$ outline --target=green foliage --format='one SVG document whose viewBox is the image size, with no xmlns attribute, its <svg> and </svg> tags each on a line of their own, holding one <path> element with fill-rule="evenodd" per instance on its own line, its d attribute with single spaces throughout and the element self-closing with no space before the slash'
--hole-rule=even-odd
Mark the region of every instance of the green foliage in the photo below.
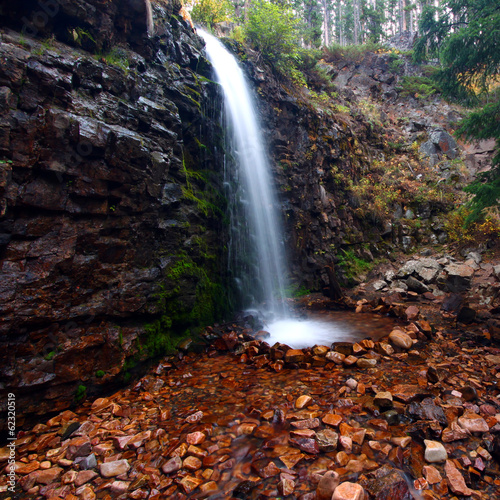
<svg viewBox="0 0 500 500">
<path fill-rule="evenodd" d="M 440 91 L 439 85 L 435 81 L 428 77 L 420 76 L 403 76 L 400 86 L 396 88 L 399 92 L 401 97 L 414 97 L 420 99 L 425 99 Z"/>
<path fill-rule="evenodd" d="M 361 5 L 362 11 L 360 20 L 364 22 L 365 26 L 366 35 L 369 42 L 376 43 L 380 42 L 384 34 L 383 30 L 383 26 L 385 22 L 385 15 L 383 3 L 381 0 L 376 0 L 375 5 L 371 5 L 367 2 L 363 2 Z"/>
<path fill-rule="evenodd" d="M 102 370 L 97 370 L 95 374 L 96 378 L 103 378 L 105 376 L 105 372 Z"/>
<path fill-rule="evenodd" d="M 313 47 L 317 48 L 321 45 L 322 27 L 323 18 L 320 3 L 316 0 L 303 0 L 299 3 L 300 7 L 299 11 L 302 22 L 299 29 L 301 38 L 306 47 Z"/>
<path fill-rule="evenodd" d="M 162 311 L 161 317 L 155 321 L 144 326 L 146 334 L 140 347 L 141 352 L 147 352 L 149 357 L 157 357 L 174 351 L 179 342 L 201 328 L 216 321 L 224 315 L 227 310 L 226 294 L 221 284 L 213 282 L 208 275 L 206 267 L 210 261 L 216 261 L 215 256 L 204 253 L 202 256 L 204 261 L 202 265 L 197 263 L 185 253 L 181 252 L 175 258 L 175 262 L 170 268 L 167 274 L 168 286 L 163 284 L 157 295 L 159 307 Z"/>
<path fill-rule="evenodd" d="M 338 255 L 338 264 L 342 269 L 345 276 L 349 281 L 355 278 L 361 274 L 368 272 L 372 268 L 374 264 L 366 261 L 356 256 L 355 252 L 351 249 L 347 250 L 341 249 L 343 253 Z"/>
<path fill-rule="evenodd" d="M 442 10 L 426 8 L 419 27 L 423 34 L 416 46 L 415 57 L 420 60 L 430 56 L 438 56 L 442 65 L 435 77 L 439 82 L 445 96 L 456 99 L 468 106 L 478 106 L 460 125 L 457 134 L 470 140 L 494 138 L 496 142 L 496 150 L 492 170 L 480 176 L 481 177 L 466 189 L 475 196 L 470 204 L 471 212 L 466 220 L 468 224 L 479 219 L 484 210 L 492 206 L 498 206 L 500 196 L 500 93 L 497 89 L 500 72 L 499 27 L 500 23 L 500 10 L 497 3 L 486 0 L 445 0 Z"/>
<path fill-rule="evenodd" d="M 471 212 L 466 219 L 467 225 L 474 221 L 479 221 L 486 208 L 499 205 L 500 196 L 500 146 L 500 102 L 499 93 L 498 91 L 494 102 L 487 104 L 481 109 L 475 111 L 469 114 L 461 123 L 457 133 L 468 139 L 483 139 L 494 138 L 497 144 L 496 153 L 493 159 L 493 168 L 489 171 L 480 174 L 474 182 L 465 188 L 466 192 L 472 193 L 474 197 L 470 203 Z"/>
<path fill-rule="evenodd" d="M 404 66 L 404 59 L 397 53 L 391 51 L 388 55 L 389 55 L 389 67 L 390 71 L 394 73 L 399 74 Z"/>
<path fill-rule="evenodd" d="M 227 21 L 231 21 L 234 17 L 234 7 L 230 0 L 195 0 L 191 14 L 193 21 L 209 28 L 213 28 L 216 23 Z"/>
<path fill-rule="evenodd" d="M 284 293 L 285 297 L 290 298 L 299 298 L 310 294 L 312 292 L 303 285 L 291 285 L 287 287 L 286 287 L 284 291 Z"/>
<path fill-rule="evenodd" d="M 490 212 L 484 215 L 481 220 L 471 220 L 471 208 L 462 204 L 447 214 L 445 222 L 445 228 L 450 242 L 456 243 L 460 246 L 464 246 L 473 243 L 475 244 L 486 243 L 490 240 L 497 242 L 500 237 L 500 217 L 498 211 L 490 210 Z"/>
<path fill-rule="evenodd" d="M 221 199 L 220 194 L 216 193 L 213 189 L 210 189 L 207 183 L 207 172 L 200 171 L 189 169 L 187 165 L 190 163 L 190 158 L 186 159 L 187 153 L 183 157 L 183 170 L 186 180 L 186 185 L 181 187 L 183 195 L 186 199 L 190 200 L 196 204 L 198 209 L 206 217 L 216 214 L 222 215 L 223 212 L 220 207 L 224 204 L 224 200 Z M 197 183 L 205 184 L 208 189 L 200 189 L 197 185 Z M 206 148 L 207 147 L 197 140 L 197 142 L 201 149 Z"/>
<path fill-rule="evenodd" d="M 239 25 L 234 28 L 230 35 L 230 38 L 241 44 L 245 44 L 246 41 L 244 28 Z"/>
<path fill-rule="evenodd" d="M 55 356 L 56 355 L 55 351 L 51 351 L 43 358 L 48 361 L 52 360 Z"/>
<path fill-rule="evenodd" d="M 115 66 L 120 68 L 126 72 L 128 72 L 130 63 L 129 62 L 128 56 L 125 50 L 116 46 L 115 48 L 100 57 L 109 65 Z"/>
<path fill-rule="evenodd" d="M 246 40 L 269 63 L 274 67 L 277 72 L 289 78 L 297 79 L 299 71 L 297 67 L 299 60 L 299 22 L 292 10 L 263 0 L 256 0 L 252 5 L 248 13 L 248 18 L 244 28 Z"/>
<path fill-rule="evenodd" d="M 72 29 L 68 29 L 70 37 L 74 41 L 76 45 L 86 47 L 90 42 L 94 46 L 96 45 L 96 41 L 89 31 L 79 27 Z"/>
<path fill-rule="evenodd" d="M 79 385 L 76 390 L 74 395 L 74 399 L 76 403 L 80 403 L 81 402 L 87 397 L 86 390 L 87 389 L 85 385 Z"/>
</svg>

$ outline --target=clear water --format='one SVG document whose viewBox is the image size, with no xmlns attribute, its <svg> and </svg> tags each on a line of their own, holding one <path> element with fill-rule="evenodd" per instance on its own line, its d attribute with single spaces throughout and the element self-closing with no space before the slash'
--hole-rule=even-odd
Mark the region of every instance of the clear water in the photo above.
<svg viewBox="0 0 500 500">
<path fill-rule="evenodd" d="M 241 262 L 243 258 L 247 260 L 247 280 L 237 269 L 235 278 L 245 290 L 248 302 L 244 306 L 257 308 L 262 312 L 284 315 L 283 303 L 285 284 L 286 259 L 283 243 L 277 198 L 274 191 L 269 162 L 265 152 L 263 139 L 255 111 L 256 107 L 245 76 L 236 59 L 223 45 L 218 39 L 198 28 L 198 34 L 206 41 L 206 53 L 215 70 L 217 81 L 223 88 L 226 114 L 229 122 L 227 127 L 232 136 L 233 151 L 231 155 L 236 161 L 242 186 L 231 187 L 229 182 L 225 188 L 233 198 L 237 197 L 241 208 L 247 215 L 250 227 L 249 239 L 255 251 L 253 259 L 243 243 L 233 241 L 230 249 L 235 255 L 230 259 L 234 262 Z M 241 220 L 232 220 L 233 230 L 232 239 L 245 238 L 245 229 Z"/>
</svg>

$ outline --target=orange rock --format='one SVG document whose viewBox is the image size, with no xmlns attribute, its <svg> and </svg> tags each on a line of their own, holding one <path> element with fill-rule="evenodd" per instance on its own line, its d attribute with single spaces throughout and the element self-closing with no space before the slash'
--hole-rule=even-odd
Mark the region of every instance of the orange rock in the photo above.
<svg viewBox="0 0 500 500">
<path fill-rule="evenodd" d="M 299 410 L 306 407 L 307 406 L 312 402 L 312 397 L 304 394 L 304 395 L 298 397 L 296 401 L 295 402 L 295 407 Z"/>
<path fill-rule="evenodd" d="M 195 471 L 201 468 L 202 464 L 202 463 L 199 458 L 193 456 L 189 456 L 184 459 L 183 463 L 183 467 L 191 471 Z"/>
<path fill-rule="evenodd" d="M 341 415 L 333 414 L 326 414 L 322 419 L 323 423 L 324 423 L 331 426 L 336 427 L 342 422 L 342 417 Z"/>
</svg>

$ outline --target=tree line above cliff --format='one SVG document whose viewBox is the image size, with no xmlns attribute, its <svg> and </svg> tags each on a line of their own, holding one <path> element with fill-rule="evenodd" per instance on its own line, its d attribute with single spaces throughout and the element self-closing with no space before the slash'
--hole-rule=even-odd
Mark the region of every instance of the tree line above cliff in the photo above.
<svg viewBox="0 0 500 500">
<path fill-rule="evenodd" d="M 456 134 L 468 140 L 495 139 L 497 145 L 492 169 L 479 177 L 467 190 L 474 195 L 468 222 L 479 219 L 484 210 L 497 205 L 500 197 L 500 101 L 499 97 L 500 49 L 500 4 L 486 0 L 418 0 L 414 2 L 407 0 L 269 0 L 192 0 L 192 14 L 195 21 L 210 28 L 223 21 L 233 22 L 233 37 L 251 47 L 279 73 L 299 84 L 304 84 L 301 70 L 321 58 L 325 52 L 345 52 L 354 49 L 350 45 L 368 44 L 368 49 L 376 50 L 380 44 L 396 34 L 405 35 L 414 45 L 410 54 L 416 62 L 432 61 L 438 68 L 433 78 L 444 96 L 472 109 L 470 113 L 461 123 Z"/>
</svg>

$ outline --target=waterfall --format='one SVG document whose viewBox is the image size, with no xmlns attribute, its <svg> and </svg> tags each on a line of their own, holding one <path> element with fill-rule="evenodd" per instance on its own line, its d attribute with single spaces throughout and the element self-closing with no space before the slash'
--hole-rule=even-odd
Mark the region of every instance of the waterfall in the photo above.
<svg viewBox="0 0 500 500">
<path fill-rule="evenodd" d="M 228 177 L 224 180 L 231 214 L 231 232 L 229 250 L 230 269 L 247 299 L 244 305 L 256 308 L 268 321 L 264 328 L 271 333 L 267 340 L 271 346 L 276 342 L 284 343 L 294 348 L 299 348 L 317 345 L 329 345 L 334 341 L 355 341 L 365 337 L 366 328 L 359 329 L 355 322 L 347 322 L 338 317 L 323 317 L 293 318 L 291 312 L 284 307 L 286 261 L 281 231 L 278 206 L 272 183 L 270 168 L 264 149 L 264 142 L 259 126 L 251 93 L 243 73 L 235 58 L 217 39 L 198 28 L 198 34 L 205 40 L 207 56 L 215 70 L 216 77 L 224 92 L 225 106 L 232 147 L 229 156 L 234 157 L 237 168 L 233 168 L 233 161 L 228 161 Z"/>
<path fill-rule="evenodd" d="M 239 202 L 244 206 L 249 225 L 249 238 L 254 248 L 254 256 L 249 268 L 246 279 L 242 276 L 236 276 L 244 290 L 245 294 L 253 298 L 253 303 L 246 303 L 246 307 L 256 307 L 262 312 L 270 312 L 275 317 L 283 316 L 285 312 L 284 304 L 286 261 L 279 218 L 279 209 L 271 175 L 270 166 L 263 146 L 264 142 L 256 114 L 254 101 L 245 77 L 236 59 L 223 45 L 218 39 L 198 28 L 198 34 L 206 41 L 206 53 L 214 68 L 217 80 L 224 92 L 225 110 L 228 121 L 227 128 L 231 133 L 232 153 L 238 168 L 237 177 L 241 185 L 228 194 L 233 198 L 241 198 Z M 229 250 L 233 253 L 246 253 L 245 245 L 233 241 Z M 235 225 L 240 225 L 234 232 L 231 238 L 236 239 L 244 237 L 240 221 L 231 221 Z M 242 258 L 252 258 L 248 255 L 233 255 L 232 262 Z"/>
</svg>

